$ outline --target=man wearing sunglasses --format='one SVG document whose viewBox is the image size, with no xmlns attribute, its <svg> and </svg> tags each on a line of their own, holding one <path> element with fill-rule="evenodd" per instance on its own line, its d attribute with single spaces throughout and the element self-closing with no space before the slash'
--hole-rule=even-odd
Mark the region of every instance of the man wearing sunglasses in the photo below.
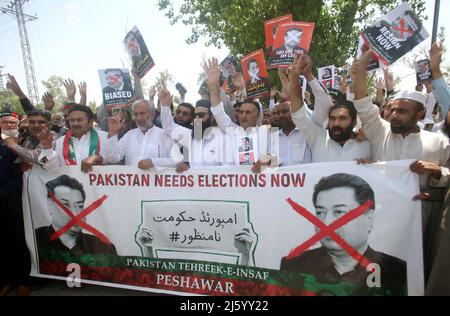
<svg viewBox="0 0 450 316">
<path fill-rule="evenodd" d="M 174 120 L 176 124 L 189 129 L 192 129 L 192 124 L 194 120 L 195 109 L 191 104 L 187 103 L 181 103 L 175 112 Z"/>
<path fill-rule="evenodd" d="M 189 167 L 212 166 L 218 166 L 226 164 L 226 147 L 225 134 L 218 128 L 214 126 L 214 119 L 211 110 L 211 105 L 209 101 L 205 100 L 198 101 L 194 110 L 193 128 L 191 129 L 176 124 L 176 120 L 172 119 L 170 108 L 172 101 L 172 97 L 170 92 L 164 88 L 160 91 L 159 96 L 161 107 L 161 116 L 162 126 L 166 133 L 176 142 L 181 146 L 184 158 L 184 162 L 177 165 L 177 171 L 180 172 L 186 171 Z"/>
</svg>

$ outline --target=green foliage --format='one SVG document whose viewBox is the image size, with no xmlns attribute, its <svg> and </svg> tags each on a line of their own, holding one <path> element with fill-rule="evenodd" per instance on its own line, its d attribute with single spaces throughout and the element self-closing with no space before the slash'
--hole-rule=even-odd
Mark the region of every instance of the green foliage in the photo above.
<svg viewBox="0 0 450 316">
<path fill-rule="evenodd" d="M 156 91 L 162 90 L 161 89 L 163 85 L 167 86 L 169 84 L 174 82 L 174 78 L 172 74 L 171 75 L 167 69 L 162 71 L 161 71 L 158 76 L 155 80 Z"/>
<path fill-rule="evenodd" d="M 348 58 L 354 55 L 357 38 L 362 29 L 400 4 L 403 0 L 285 0 L 281 1 L 265 0 L 186 0 L 177 8 L 168 0 L 158 0 L 159 9 L 169 18 L 172 24 L 180 22 L 192 28 L 192 34 L 186 41 L 190 43 L 196 43 L 200 37 L 205 37 L 208 45 L 213 45 L 219 47 L 224 45 L 229 48 L 232 54 L 239 57 L 256 50 L 265 47 L 264 21 L 292 12 L 294 21 L 310 21 L 315 22 L 316 26 L 310 50 L 310 54 L 315 63 L 315 68 L 333 64 L 337 66 L 344 65 Z M 416 13 L 423 18 L 423 13 L 425 9 L 425 0 L 410 0 L 409 2 Z M 276 76 L 273 72 L 271 76 L 273 80 Z"/>
<path fill-rule="evenodd" d="M 13 112 L 17 112 L 20 116 L 24 116 L 25 114 L 20 103 L 19 98 L 9 91 L 5 90 L 0 93 L 0 111 L 9 111 L 12 109 Z"/>
</svg>

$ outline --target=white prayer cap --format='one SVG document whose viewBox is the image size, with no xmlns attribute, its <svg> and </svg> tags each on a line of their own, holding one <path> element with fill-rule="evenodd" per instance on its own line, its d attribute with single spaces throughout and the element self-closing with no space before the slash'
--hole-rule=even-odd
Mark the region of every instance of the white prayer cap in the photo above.
<svg viewBox="0 0 450 316">
<path fill-rule="evenodd" d="M 426 104 L 426 95 L 420 92 L 416 91 L 406 90 L 402 90 L 404 91 L 401 91 L 395 95 L 394 100 L 402 99 L 406 99 L 416 101 L 419 103 L 421 103 L 425 108 Z"/>
</svg>

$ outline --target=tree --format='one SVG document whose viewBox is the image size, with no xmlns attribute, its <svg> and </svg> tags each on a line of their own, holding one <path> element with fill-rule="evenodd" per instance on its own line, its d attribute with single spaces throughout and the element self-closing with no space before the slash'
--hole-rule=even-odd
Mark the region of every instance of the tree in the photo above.
<svg viewBox="0 0 450 316">
<path fill-rule="evenodd" d="M 172 74 L 171 75 L 167 69 L 160 72 L 159 73 L 158 77 L 156 77 L 155 83 L 156 89 L 157 91 L 161 90 L 163 84 L 167 86 L 169 83 L 173 83 L 174 82 L 174 78 Z"/>
<path fill-rule="evenodd" d="M 17 113 L 21 116 L 22 116 L 26 115 L 21 105 L 18 97 L 16 96 L 11 92 L 7 90 L 5 90 L 0 92 L 0 110 L 3 111 L 12 111 Z"/>
<path fill-rule="evenodd" d="M 313 21 L 316 25 L 310 51 L 316 67 L 320 67 L 331 64 L 344 65 L 350 56 L 354 55 L 357 37 L 362 29 L 398 5 L 403 0 L 336 0 L 332 1 L 322 0 L 285 0 L 281 1 L 261 0 L 185 0 L 179 8 L 175 8 L 170 0 L 158 0 L 159 10 L 164 11 L 172 24 L 179 22 L 192 27 L 192 35 L 187 39 L 187 43 L 196 43 L 201 36 L 208 39 L 207 45 L 221 46 L 226 45 L 233 55 L 241 56 L 261 48 L 265 47 L 265 42 L 263 26 L 264 21 L 292 12 L 295 21 Z M 416 13 L 422 16 L 425 9 L 425 0 L 410 0 L 409 2 Z"/>
</svg>

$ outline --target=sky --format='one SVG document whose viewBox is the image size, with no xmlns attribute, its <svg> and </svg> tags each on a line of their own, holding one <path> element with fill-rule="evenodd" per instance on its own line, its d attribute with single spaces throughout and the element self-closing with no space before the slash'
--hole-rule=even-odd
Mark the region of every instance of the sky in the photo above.
<svg viewBox="0 0 450 316">
<path fill-rule="evenodd" d="M 88 101 L 95 100 L 98 106 L 102 102 L 100 82 L 98 74 L 98 69 L 115 68 L 130 68 L 130 60 L 122 42 L 127 32 L 136 26 L 140 29 L 156 65 L 143 79 L 149 84 L 153 84 L 158 73 L 166 69 L 175 77 L 174 84 L 179 81 L 188 89 L 187 101 L 195 103 L 198 98 L 198 76 L 202 72 L 201 63 L 204 57 L 217 57 L 220 61 L 228 55 L 228 50 L 205 46 L 206 39 L 202 38 L 195 45 L 188 45 L 185 41 L 191 33 L 191 28 L 182 24 L 170 25 L 169 20 L 157 7 L 157 0 L 44 0 L 30 0 L 24 4 L 24 12 L 31 15 L 37 15 L 38 19 L 27 24 L 34 65 L 38 82 L 39 95 L 46 91 L 40 82 L 53 75 L 74 79 L 77 82 L 86 81 L 88 86 Z M 0 65 L 6 66 L 3 72 L 15 75 L 23 90 L 27 91 L 18 30 L 16 21 L 8 15 L 0 13 Z M 400 87 L 414 89 L 415 78 L 414 71 L 399 64 L 394 64 L 391 69 L 400 77 L 405 77 Z M 445 26 L 448 41 L 450 41 L 450 20 L 444 14 L 450 12 L 450 0 L 441 0 L 440 25 Z M 424 24 L 431 37 L 434 0 L 426 0 L 426 13 L 429 18 Z M 0 5 L 5 7 L 10 1 L 0 0 Z M 174 85 L 168 88 L 175 94 Z M 260 36 L 264 36 L 262 25 Z M 429 39 L 423 45 L 430 45 Z M 174 0 L 176 4 L 182 0 Z"/>
</svg>

